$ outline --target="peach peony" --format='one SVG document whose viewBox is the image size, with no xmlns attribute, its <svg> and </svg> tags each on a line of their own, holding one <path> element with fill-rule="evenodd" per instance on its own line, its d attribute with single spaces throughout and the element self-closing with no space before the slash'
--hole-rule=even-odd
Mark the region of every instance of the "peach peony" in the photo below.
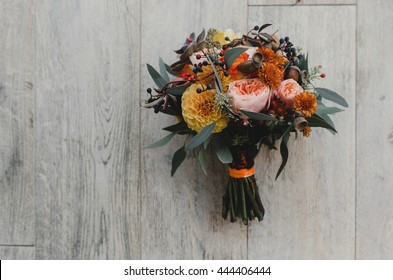
<svg viewBox="0 0 393 280">
<path fill-rule="evenodd" d="M 258 79 L 245 79 L 239 80 L 230 83 L 229 88 L 227 93 L 229 96 L 232 107 L 232 110 L 236 113 L 241 114 L 240 110 L 245 110 L 255 112 L 260 112 L 269 106 L 271 98 L 271 92 L 270 88 L 265 85 Z"/>
<path fill-rule="evenodd" d="M 298 95 L 303 92 L 302 88 L 295 80 L 291 79 L 287 79 L 287 80 L 282 81 L 276 92 L 276 94 L 285 105 L 286 109 L 291 109 L 293 106 L 294 102 L 294 98 Z"/>
</svg>

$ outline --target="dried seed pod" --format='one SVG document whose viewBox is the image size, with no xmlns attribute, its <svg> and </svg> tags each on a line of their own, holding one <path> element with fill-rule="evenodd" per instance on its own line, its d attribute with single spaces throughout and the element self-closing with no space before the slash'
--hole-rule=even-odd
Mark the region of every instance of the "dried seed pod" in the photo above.
<svg viewBox="0 0 393 280">
<path fill-rule="evenodd" d="M 243 73 L 248 74 L 257 70 L 261 68 L 263 60 L 263 55 L 260 53 L 255 53 L 252 58 L 252 59 L 243 63 L 239 65 L 237 69 Z"/>
<path fill-rule="evenodd" d="M 308 123 L 306 119 L 302 117 L 297 117 L 293 122 L 293 124 L 296 130 L 301 131 L 308 125 Z"/>
</svg>

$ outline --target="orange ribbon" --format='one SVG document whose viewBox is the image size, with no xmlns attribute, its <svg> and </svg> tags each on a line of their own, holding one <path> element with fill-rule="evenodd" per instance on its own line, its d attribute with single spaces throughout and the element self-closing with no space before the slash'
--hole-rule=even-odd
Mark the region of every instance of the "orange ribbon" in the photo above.
<svg viewBox="0 0 393 280">
<path fill-rule="evenodd" d="M 242 178 L 249 177 L 255 174 L 254 166 L 249 169 L 239 169 L 229 168 L 229 176 L 233 178 Z"/>
</svg>

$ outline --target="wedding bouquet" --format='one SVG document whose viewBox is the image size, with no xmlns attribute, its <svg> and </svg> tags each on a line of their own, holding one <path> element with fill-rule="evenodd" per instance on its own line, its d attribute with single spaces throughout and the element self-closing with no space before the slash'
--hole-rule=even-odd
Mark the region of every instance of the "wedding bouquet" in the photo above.
<svg viewBox="0 0 393 280">
<path fill-rule="evenodd" d="M 220 161 L 229 166 L 229 178 L 223 197 L 222 216 L 225 220 L 229 214 L 231 222 L 235 222 L 237 218 L 241 218 L 244 224 L 256 218 L 261 221 L 265 213 L 254 175 L 254 160 L 263 144 L 274 150 L 278 141 L 282 162 L 276 175 L 276 180 L 288 161 L 288 148 L 287 144 L 291 134 L 310 137 L 311 127 L 321 127 L 336 133 L 335 126 L 328 115 L 343 111 L 339 108 L 325 106 L 322 102 L 324 98 L 347 108 L 347 102 L 339 94 L 325 88 L 314 87 L 313 80 L 326 77 L 320 66 L 309 68 L 308 57 L 286 37 L 279 39 L 275 33 L 271 34 L 264 31 L 272 24 L 265 24 L 260 27 L 256 26 L 245 35 L 236 34 L 231 30 L 221 31 L 216 29 L 204 30 L 197 37 L 194 32 L 187 38 L 181 48 L 175 51 L 178 55 L 178 61 L 170 65 L 166 64 L 159 58 L 159 72 L 147 63 L 147 68 L 156 86 L 153 90 L 148 88 L 149 97 L 141 106 L 148 108 L 153 108 L 154 112 L 176 116 L 177 122 L 171 126 L 162 128 L 170 133 L 162 139 L 147 147 L 154 148 L 167 144 L 175 135 L 183 135 L 185 139 L 184 144 L 173 155 L 171 172 L 172 176 L 191 150 L 197 149 L 192 154 L 196 155 L 204 172 L 206 173 L 206 148 L 211 144 Z"/>
</svg>

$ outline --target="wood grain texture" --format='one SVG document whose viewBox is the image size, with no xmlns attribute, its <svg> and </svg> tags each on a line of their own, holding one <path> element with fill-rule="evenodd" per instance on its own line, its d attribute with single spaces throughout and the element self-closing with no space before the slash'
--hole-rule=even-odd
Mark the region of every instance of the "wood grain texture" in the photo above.
<svg viewBox="0 0 393 280">
<path fill-rule="evenodd" d="M 393 171 L 391 162 L 393 157 L 393 115 L 392 111 L 393 97 L 391 90 L 393 86 L 392 71 L 393 58 L 387 54 L 384 45 L 393 45 L 393 20 L 392 16 L 393 6 L 393 1 L 368 1 L 358 0 L 358 32 L 357 43 L 359 47 L 357 55 L 358 62 L 357 103 L 357 212 L 356 221 L 357 237 L 356 258 L 361 259 L 393 259 Z M 382 35 L 384 44 L 375 43 Z M 374 55 L 370 56 L 371 51 Z"/>
<path fill-rule="evenodd" d="M 30 260 L 35 259 L 35 250 L 34 246 L 0 246 L 0 259 L 3 260 Z"/>
<path fill-rule="evenodd" d="M 310 66 L 323 65 L 322 71 L 328 74 L 326 80 L 319 80 L 316 84 L 322 87 L 326 87 L 341 93 L 349 103 L 349 108 L 334 119 L 339 134 L 334 136 L 328 131 L 315 128 L 310 138 L 301 137 L 296 141 L 292 138 L 289 144 L 289 159 L 286 167 L 278 180 L 274 182 L 274 176 L 281 162 L 279 151 L 265 151 L 258 157 L 256 175 L 267 211 L 264 220 L 261 224 L 254 224 L 249 227 L 248 248 L 248 257 L 252 259 L 354 259 L 355 246 L 355 229 L 354 225 L 355 211 L 355 95 L 356 40 L 355 23 L 356 10 L 354 6 L 330 7 L 308 6 L 294 6 L 290 7 L 249 7 L 249 26 L 270 22 L 274 24 L 273 31 L 279 29 L 279 36 L 289 36 L 294 44 L 310 54 Z M 331 42 L 343 42 L 341 46 L 332 47 Z"/>
<path fill-rule="evenodd" d="M 269 5 L 267 6 L 274 5 L 295 5 L 297 0 L 248 0 L 248 5 L 253 6 L 258 6 Z"/>
<path fill-rule="evenodd" d="M 356 4 L 356 0 L 248 0 L 248 5 L 251 6 L 270 6 L 289 5 L 354 5 Z"/>
<path fill-rule="evenodd" d="M 36 1 L 36 88 L 37 110 L 36 145 L 37 149 L 36 194 L 37 205 L 36 256 L 40 259 L 127 259 L 140 257 L 139 214 L 139 129 L 140 125 L 139 110 L 139 77 L 140 55 L 139 38 L 140 18 L 139 14 L 140 4 L 139 0 L 127 1 L 48 1 Z"/>
<path fill-rule="evenodd" d="M 142 191 L 141 236 L 142 259 L 240 259 L 247 258 L 247 229 L 239 223 L 232 224 L 221 219 L 221 199 L 227 180 L 227 175 L 223 166 L 209 156 L 208 160 L 209 178 L 205 176 L 199 166 L 198 161 L 189 157 L 177 171 L 174 177 L 170 178 L 170 172 L 172 155 L 184 143 L 184 138 L 179 137 L 163 148 L 152 150 L 144 150 L 142 154 L 141 193 Z M 179 48 L 187 36 L 192 32 L 199 32 L 204 28 L 230 28 L 243 32 L 247 29 L 247 1 L 241 1 L 172 1 L 149 0 L 142 2 L 142 85 L 146 87 L 154 85 L 145 68 L 145 62 L 157 66 L 159 55 L 168 63 L 176 62 L 176 55 L 172 50 Z M 175 117 L 156 115 L 150 110 L 143 110 L 142 115 L 142 132 L 141 136 L 143 145 L 147 145 L 164 136 L 165 132 L 161 130 L 164 126 L 176 123 Z"/>
<path fill-rule="evenodd" d="M 296 5 L 356 5 L 356 1 L 358 0 L 296 0 Z"/>
<path fill-rule="evenodd" d="M 7 0 L 0 2 L 0 214 L 0 244 L 17 244 L 30 245 L 34 243 L 34 158 L 33 133 L 34 122 L 33 65 L 33 2 Z"/>
</svg>

